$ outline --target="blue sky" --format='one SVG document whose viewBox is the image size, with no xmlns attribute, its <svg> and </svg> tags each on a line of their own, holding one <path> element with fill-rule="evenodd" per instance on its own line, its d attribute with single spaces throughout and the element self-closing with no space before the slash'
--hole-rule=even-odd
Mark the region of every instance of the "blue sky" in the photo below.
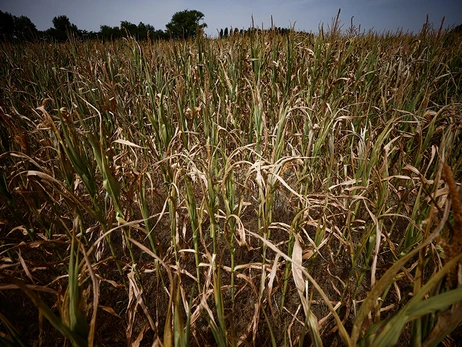
<svg viewBox="0 0 462 347">
<path fill-rule="evenodd" d="M 294 24 L 296 29 L 317 32 L 320 24 L 328 26 L 341 8 L 340 19 L 345 28 L 349 27 L 352 15 L 354 25 L 361 25 L 362 30 L 393 31 L 400 30 L 418 32 L 424 23 L 427 15 L 435 27 L 439 27 L 441 20 L 445 16 L 445 27 L 462 24 L 462 0 L 285 0 L 198 0 L 194 1 L 178 0 L 63 0 L 0 0 L 0 10 L 17 16 L 24 15 L 30 18 L 40 31 L 52 27 L 52 18 L 59 15 L 65 15 L 80 29 L 91 31 L 99 31 L 101 25 L 119 26 L 121 21 L 125 20 L 137 24 L 141 22 L 152 25 L 157 29 L 165 30 L 165 26 L 170 20 L 174 13 L 185 9 L 198 10 L 204 13 L 208 27 L 206 31 L 209 35 L 215 36 L 220 28 L 231 27 L 240 29 L 250 27 L 252 14 L 255 26 L 269 28 L 272 15 L 275 26 L 288 27 Z"/>
</svg>

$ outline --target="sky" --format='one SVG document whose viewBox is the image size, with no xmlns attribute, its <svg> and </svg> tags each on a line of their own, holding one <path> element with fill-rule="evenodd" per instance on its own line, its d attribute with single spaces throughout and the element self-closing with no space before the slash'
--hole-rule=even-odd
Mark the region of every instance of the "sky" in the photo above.
<svg viewBox="0 0 462 347">
<path fill-rule="evenodd" d="M 141 22 L 153 25 L 155 29 L 165 30 L 165 26 L 171 19 L 174 13 L 185 10 L 199 10 L 205 15 L 204 21 L 208 26 L 205 32 L 210 36 L 216 36 L 219 30 L 224 27 L 246 29 L 251 26 L 253 17 L 255 26 L 261 28 L 271 27 L 271 15 L 275 26 L 287 28 L 294 26 L 298 30 L 317 33 L 321 24 L 325 28 L 331 24 L 339 9 L 341 9 L 340 21 L 344 29 L 349 29 L 353 16 L 353 24 L 363 31 L 373 30 L 378 32 L 402 30 L 404 32 L 419 32 L 426 20 L 426 15 L 435 28 L 439 28 L 442 19 L 446 16 L 444 28 L 462 24 L 462 0 L 285 0 L 132 0 L 0 0 L 0 10 L 16 16 L 28 16 L 40 31 L 53 27 L 52 20 L 55 16 L 65 15 L 80 29 L 90 31 L 100 31 L 100 25 L 119 26 L 122 20 L 137 24 Z"/>
</svg>

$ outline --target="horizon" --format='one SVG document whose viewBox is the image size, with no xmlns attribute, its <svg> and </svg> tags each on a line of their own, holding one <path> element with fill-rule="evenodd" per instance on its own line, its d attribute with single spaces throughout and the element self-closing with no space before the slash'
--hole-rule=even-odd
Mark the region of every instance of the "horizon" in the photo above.
<svg viewBox="0 0 462 347">
<path fill-rule="evenodd" d="M 436 3 L 436 1 L 398 0 L 332 0 L 323 2 L 315 0 L 294 0 L 283 2 L 279 0 L 259 0 L 248 2 L 241 0 L 230 2 L 221 1 L 222 7 L 209 0 L 192 1 L 188 2 L 177 0 L 166 3 L 156 0 L 137 0 L 129 3 L 121 0 L 103 0 L 95 1 L 87 0 L 73 1 L 43 0 L 1 0 L 0 9 L 15 16 L 26 16 L 35 24 L 38 30 L 43 31 L 53 27 L 52 21 L 54 17 L 64 15 L 81 30 L 99 32 L 102 25 L 118 27 L 123 20 L 135 24 L 143 23 L 152 25 L 157 30 L 164 30 L 174 13 L 185 10 L 198 10 L 204 14 L 203 22 L 207 24 L 205 31 L 208 36 L 216 37 L 221 29 L 230 28 L 247 29 L 252 26 L 252 20 L 256 28 L 265 29 L 271 27 L 271 19 L 276 27 L 289 28 L 294 27 L 296 31 L 317 32 L 321 26 L 328 27 L 341 9 L 339 20 L 344 30 L 352 25 L 364 32 L 396 32 L 400 31 L 415 33 L 420 31 L 428 18 L 434 28 L 439 28 L 444 17 L 444 29 L 461 24 L 462 4 L 456 1 L 447 0 Z"/>
</svg>

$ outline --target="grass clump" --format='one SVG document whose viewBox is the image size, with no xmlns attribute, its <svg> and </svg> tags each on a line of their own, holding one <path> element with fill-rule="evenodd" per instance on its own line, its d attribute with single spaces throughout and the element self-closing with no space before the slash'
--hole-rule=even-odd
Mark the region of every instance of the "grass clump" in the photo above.
<svg viewBox="0 0 462 347">
<path fill-rule="evenodd" d="M 461 269 L 460 210 L 462 96 L 460 55 L 462 40 L 453 34 L 426 26 L 419 34 L 341 32 L 337 23 L 328 31 L 315 34 L 259 31 L 218 40 L 200 37 L 187 41 L 138 42 L 131 38 L 112 42 L 90 42 L 6 44 L 1 47 L 0 82 L 0 236 L 0 342 L 10 345 L 63 344 L 65 339 L 73 345 L 244 345 L 435 345 L 444 340 L 448 343 L 460 336 Z"/>
</svg>

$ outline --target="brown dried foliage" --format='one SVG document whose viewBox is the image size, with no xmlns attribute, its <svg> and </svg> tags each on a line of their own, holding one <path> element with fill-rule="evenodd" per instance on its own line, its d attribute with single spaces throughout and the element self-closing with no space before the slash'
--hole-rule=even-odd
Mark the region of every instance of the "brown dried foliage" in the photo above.
<svg viewBox="0 0 462 347">
<path fill-rule="evenodd" d="M 454 220 L 454 225 L 450 229 L 450 234 L 448 239 L 442 244 L 446 255 L 446 262 L 449 261 L 462 252 L 462 207 L 459 194 L 456 183 L 454 179 L 452 171 L 448 164 L 444 163 L 443 168 L 443 174 L 449 190 L 449 196 L 452 200 L 452 204 Z M 452 270 L 448 279 L 449 285 L 451 288 L 455 286 L 458 270 L 461 265 L 460 263 L 457 268 Z"/>
</svg>

